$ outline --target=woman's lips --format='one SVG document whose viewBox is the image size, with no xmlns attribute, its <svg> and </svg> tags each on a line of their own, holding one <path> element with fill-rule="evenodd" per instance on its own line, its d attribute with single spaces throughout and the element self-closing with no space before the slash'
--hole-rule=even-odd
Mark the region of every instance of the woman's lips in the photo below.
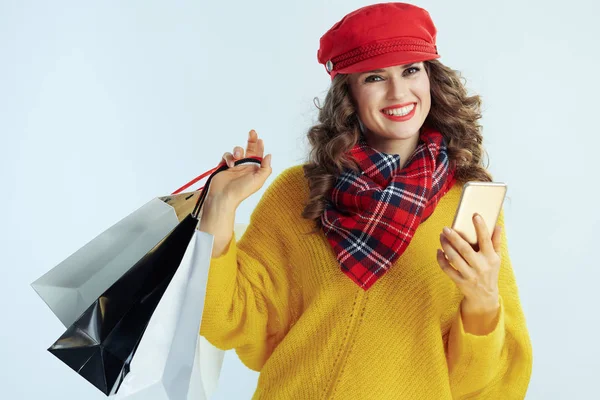
<svg viewBox="0 0 600 400">
<path fill-rule="evenodd" d="M 408 114 L 404 116 L 400 116 L 390 115 L 381 110 L 381 112 L 385 117 L 393 121 L 399 122 L 406 121 L 412 118 L 415 114 L 417 105 L 415 104 L 413 108 Z"/>
</svg>

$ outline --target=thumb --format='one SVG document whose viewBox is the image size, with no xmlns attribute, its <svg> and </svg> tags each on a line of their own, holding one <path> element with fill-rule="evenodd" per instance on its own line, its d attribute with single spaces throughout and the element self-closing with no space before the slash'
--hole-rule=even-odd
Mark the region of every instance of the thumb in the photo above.
<svg viewBox="0 0 600 400">
<path fill-rule="evenodd" d="M 272 155 L 268 153 L 263 159 L 261 163 L 261 165 L 259 173 L 268 175 L 272 172 L 271 161 Z"/>
</svg>

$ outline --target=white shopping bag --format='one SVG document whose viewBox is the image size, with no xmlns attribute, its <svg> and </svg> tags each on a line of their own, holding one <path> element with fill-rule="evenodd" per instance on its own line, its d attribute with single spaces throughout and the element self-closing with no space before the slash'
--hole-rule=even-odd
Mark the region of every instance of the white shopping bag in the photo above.
<svg viewBox="0 0 600 400">
<path fill-rule="evenodd" d="M 189 390 L 187 399 L 191 400 L 210 399 L 217 388 L 225 352 L 215 347 L 211 344 L 203 337 L 198 334 L 198 342 L 196 347 L 196 351 Z"/>
<path fill-rule="evenodd" d="M 223 362 L 225 352 L 215 347 L 211 344 L 202 336 L 198 336 L 198 343 L 196 349 L 196 353 L 188 397 L 189 400 L 201 399 L 205 398 L 210 399 L 217 387 Z M 247 228 L 248 224 L 244 223 L 234 223 L 234 234 L 238 242 Z"/>
<path fill-rule="evenodd" d="M 180 265 L 152 316 L 133 358 L 130 365 L 130 371 L 125 377 L 115 396 L 115 400 L 208 400 L 216 388 L 225 352 L 216 348 L 199 335 L 214 236 L 196 230 Z M 234 224 L 234 235 L 241 237 L 247 226 L 246 224 Z"/>
<path fill-rule="evenodd" d="M 116 399 L 145 400 L 187 400 L 197 348 L 209 267 L 213 243 L 213 236 L 196 230 L 178 269 L 161 299 L 148 324 L 130 365 L 130 369 L 120 386 L 116 395 Z M 203 389 L 194 394 L 194 399 L 207 399 L 206 393 Z M 220 370 L 220 364 L 215 366 L 215 370 Z"/>
</svg>

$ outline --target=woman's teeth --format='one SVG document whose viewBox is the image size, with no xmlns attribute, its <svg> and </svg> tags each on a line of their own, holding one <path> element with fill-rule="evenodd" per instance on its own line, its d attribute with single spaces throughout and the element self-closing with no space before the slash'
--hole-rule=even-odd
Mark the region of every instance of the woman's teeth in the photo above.
<svg viewBox="0 0 600 400">
<path fill-rule="evenodd" d="M 404 116 L 410 113 L 415 106 L 415 104 L 414 104 L 401 108 L 391 109 L 387 110 L 383 110 L 383 112 L 389 115 L 398 116 Z"/>
</svg>

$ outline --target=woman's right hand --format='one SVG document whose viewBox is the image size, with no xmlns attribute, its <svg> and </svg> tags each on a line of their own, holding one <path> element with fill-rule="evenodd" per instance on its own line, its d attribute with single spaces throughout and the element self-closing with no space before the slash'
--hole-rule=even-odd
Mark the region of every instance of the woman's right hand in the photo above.
<svg viewBox="0 0 600 400">
<path fill-rule="evenodd" d="M 258 138 L 258 134 L 252 129 L 249 133 L 246 150 L 239 146 L 234 147 L 233 154 L 228 152 L 223 155 L 222 160 L 226 162 L 229 168 L 218 173 L 213 177 L 209 186 L 208 198 L 215 199 L 219 201 L 225 201 L 236 207 L 244 200 L 256 192 L 261 188 L 272 171 L 271 164 L 271 153 L 264 157 L 264 144 L 263 140 Z M 260 166 L 253 163 L 245 163 L 234 167 L 234 162 L 240 159 L 253 156 L 261 157 L 262 161 Z"/>
</svg>

